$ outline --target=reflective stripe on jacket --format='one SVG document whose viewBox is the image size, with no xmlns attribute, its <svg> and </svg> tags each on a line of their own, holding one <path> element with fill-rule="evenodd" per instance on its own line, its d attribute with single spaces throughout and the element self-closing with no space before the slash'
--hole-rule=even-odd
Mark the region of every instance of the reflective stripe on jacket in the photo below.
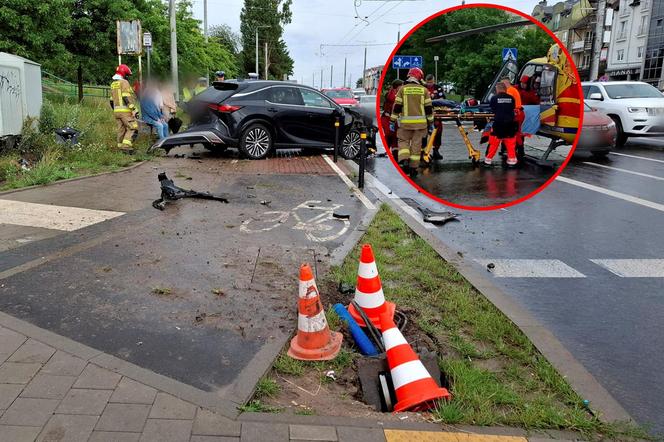
<svg viewBox="0 0 664 442">
<path fill-rule="evenodd" d="M 428 90 L 422 85 L 417 83 L 407 82 L 397 92 L 390 120 L 399 122 L 400 127 L 408 129 L 426 129 L 429 124 L 433 123 L 433 114 L 432 101 Z"/>
<path fill-rule="evenodd" d="M 135 102 L 135 96 L 129 82 L 125 79 L 112 81 L 110 88 L 110 99 L 113 106 L 114 112 L 118 113 L 123 112 L 130 113 L 136 111 Z"/>
</svg>

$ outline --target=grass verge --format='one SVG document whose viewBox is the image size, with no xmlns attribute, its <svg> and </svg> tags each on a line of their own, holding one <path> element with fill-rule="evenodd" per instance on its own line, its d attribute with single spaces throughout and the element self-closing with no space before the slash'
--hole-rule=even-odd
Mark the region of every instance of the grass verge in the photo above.
<svg viewBox="0 0 664 442">
<path fill-rule="evenodd" d="M 151 158 L 146 151 L 151 142 L 147 134 L 140 135 L 135 143 L 136 155 L 129 156 L 115 150 L 116 140 L 115 122 L 108 103 L 103 100 L 88 98 L 80 104 L 71 99 L 64 98 L 44 100 L 41 117 L 38 121 L 26 121 L 20 142 L 16 148 L 0 153 L 0 190 L 16 189 L 33 185 L 39 185 L 65 179 L 122 169 L 136 162 Z M 72 127 L 80 132 L 79 143 L 75 145 L 58 145 L 55 140 L 54 129 L 66 126 Z"/>
<path fill-rule="evenodd" d="M 433 421 L 446 424 L 463 424 L 485 426 L 510 426 L 528 429 L 555 429 L 581 432 L 590 439 L 628 440 L 634 438 L 650 439 L 648 433 L 638 426 L 603 422 L 592 414 L 565 380 L 538 351 L 519 329 L 424 241 L 411 231 L 395 212 L 383 204 L 361 241 L 373 247 L 386 298 L 396 303 L 398 309 L 406 314 L 410 323 L 403 333 L 410 342 L 422 342 L 439 355 L 439 365 L 449 379 L 453 400 L 439 405 L 428 417 Z M 322 370 L 336 365 L 338 372 L 352 365 L 358 354 L 345 348 L 336 359 L 327 363 L 297 361 L 282 353 L 275 362 L 272 374 L 303 379 L 311 368 Z M 322 295 L 328 302 L 339 282 L 355 285 L 360 244 L 346 258 L 341 266 L 332 268 L 321 285 L 327 289 Z M 327 311 L 332 330 L 339 326 L 338 318 Z"/>
</svg>

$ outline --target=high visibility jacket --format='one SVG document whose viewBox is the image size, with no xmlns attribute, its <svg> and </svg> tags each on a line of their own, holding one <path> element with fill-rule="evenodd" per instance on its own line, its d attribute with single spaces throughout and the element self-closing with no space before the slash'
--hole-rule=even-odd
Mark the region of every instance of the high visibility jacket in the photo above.
<svg viewBox="0 0 664 442">
<path fill-rule="evenodd" d="M 522 107 L 522 103 L 521 96 L 518 89 L 514 86 L 509 86 L 511 87 L 508 87 L 506 92 L 511 96 L 514 98 L 515 104 L 515 109 L 521 109 Z"/>
<path fill-rule="evenodd" d="M 195 86 L 193 91 L 188 87 L 183 88 L 183 101 L 186 102 L 190 101 L 193 97 L 199 94 L 207 89 L 205 86 Z"/>
<path fill-rule="evenodd" d="M 110 100 L 115 114 L 116 113 L 132 113 L 136 111 L 136 105 L 135 107 L 136 99 L 132 87 L 126 79 L 117 79 L 112 82 L 110 88 Z"/>
<path fill-rule="evenodd" d="M 194 92 L 194 96 L 199 94 L 207 89 L 207 87 L 205 86 L 201 86 L 199 85 L 195 87 Z"/>
<path fill-rule="evenodd" d="M 406 129 L 425 129 L 434 121 L 432 102 L 429 91 L 422 85 L 418 83 L 406 82 L 397 92 L 394 103 L 390 120 L 399 122 L 399 127 Z"/>
</svg>

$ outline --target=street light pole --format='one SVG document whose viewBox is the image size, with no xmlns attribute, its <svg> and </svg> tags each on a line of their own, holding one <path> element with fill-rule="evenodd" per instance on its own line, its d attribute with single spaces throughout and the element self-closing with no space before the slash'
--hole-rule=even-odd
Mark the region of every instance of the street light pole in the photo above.
<svg viewBox="0 0 664 442">
<path fill-rule="evenodd" d="M 207 0 L 203 0 L 204 6 L 204 34 L 205 42 L 208 43 L 208 15 Z"/>
<path fill-rule="evenodd" d="M 333 65 L 331 65 L 330 70 L 330 88 L 334 87 L 333 86 Z"/>
<path fill-rule="evenodd" d="M 262 26 L 257 26 L 255 32 L 255 72 L 259 77 L 259 49 L 258 30 L 261 28 L 269 28 L 272 26 L 264 25 Z"/>
<path fill-rule="evenodd" d="M 343 77 L 344 87 L 346 87 L 346 80 L 347 62 L 347 57 L 345 57 L 344 60 L 344 73 Z M 350 85 L 349 86 L 350 88 Z"/>
<path fill-rule="evenodd" d="M 175 97 L 176 101 L 179 101 L 179 92 L 178 69 L 177 46 L 176 21 L 175 0 L 169 0 L 170 23 L 171 43 L 170 47 L 171 65 L 171 74 L 174 87 L 175 91 Z"/>
<path fill-rule="evenodd" d="M 412 21 L 398 22 L 384 22 L 387 24 L 397 25 L 398 27 L 398 32 L 397 43 L 399 42 L 401 38 L 400 35 L 400 26 L 404 24 L 412 23 L 414 21 L 410 20 Z"/>
</svg>

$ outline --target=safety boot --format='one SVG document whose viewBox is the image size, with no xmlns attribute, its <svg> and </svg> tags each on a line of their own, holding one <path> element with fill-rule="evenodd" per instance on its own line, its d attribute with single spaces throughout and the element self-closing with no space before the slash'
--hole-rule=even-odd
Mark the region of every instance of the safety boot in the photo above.
<svg viewBox="0 0 664 442">
<path fill-rule="evenodd" d="M 443 159 L 443 155 L 439 152 L 439 149 L 434 149 L 432 152 L 432 159 L 435 160 L 441 160 Z"/>
</svg>

